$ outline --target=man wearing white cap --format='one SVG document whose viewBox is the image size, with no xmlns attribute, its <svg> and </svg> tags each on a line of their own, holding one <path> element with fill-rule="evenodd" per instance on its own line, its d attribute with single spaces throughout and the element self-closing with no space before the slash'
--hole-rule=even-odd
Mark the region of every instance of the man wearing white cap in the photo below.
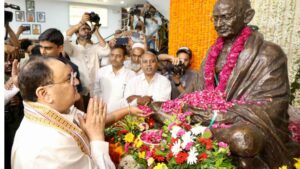
<svg viewBox="0 0 300 169">
<path fill-rule="evenodd" d="M 140 61 L 141 56 L 144 54 L 145 50 L 145 45 L 141 43 L 135 43 L 134 45 L 133 43 L 131 55 L 131 59 L 124 62 L 124 66 L 129 69 L 130 69 L 136 73 L 138 75 L 142 74 L 143 72 L 141 68 Z"/>
</svg>

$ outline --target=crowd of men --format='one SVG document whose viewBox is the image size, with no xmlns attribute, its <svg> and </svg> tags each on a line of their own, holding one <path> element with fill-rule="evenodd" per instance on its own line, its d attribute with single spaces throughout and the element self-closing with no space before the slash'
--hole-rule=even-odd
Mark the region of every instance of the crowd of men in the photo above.
<svg viewBox="0 0 300 169">
<path fill-rule="evenodd" d="M 153 7 L 146 4 L 146 8 L 153 14 L 145 19 L 147 27 L 139 20 L 131 19 L 135 29 L 131 31 L 121 32 L 116 31 L 115 37 L 107 43 L 99 32 L 101 28 L 90 24 L 90 16 L 86 12 L 77 24 L 70 27 L 65 33 L 55 28 L 48 29 L 41 33 L 36 44 L 29 39 L 18 40 L 19 36 L 25 29 L 21 25 L 16 35 L 10 27 L 8 22 L 4 24 L 9 34 L 9 38 L 5 45 L 5 73 L 6 77 L 5 88 L 5 168 L 58 168 L 58 166 L 68 166 L 62 168 L 114 168 L 108 153 L 108 144 L 104 140 L 104 128 L 114 123 L 129 114 L 139 116 L 144 116 L 143 112 L 136 105 L 147 105 L 153 102 L 163 102 L 179 96 L 185 89 L 195 73 L 189 69 L 192 57 L 192 51 L 186 47 L 180 48 L 177 53 L 177 57 L 165 54 L 158 55 L 156 51 L 157 47 L 155 40 L 160 21 Z M 119 37 L 125 35 L 129 38 L 129 43 L 124 45 L 117 42 Z M 20 53 L 20 47 L 25 56 L 18 60 Z M 75 43 L 71 40 L 74 33 L 77 37 Z M 96 37 L 97 43 L 92 42 L 92 36 Z M 178 66 L 181 72 L 174 71 Z"/>
</svg>

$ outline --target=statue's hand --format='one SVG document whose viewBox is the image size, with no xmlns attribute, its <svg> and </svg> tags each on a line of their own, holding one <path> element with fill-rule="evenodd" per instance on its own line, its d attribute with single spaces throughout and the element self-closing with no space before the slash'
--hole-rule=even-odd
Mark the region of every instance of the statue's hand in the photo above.
<svg viewBox="0 0 300 169">
<path fill-rule="evenodd" d="M 155 120 L 157 122 L 163 124 L 165 120 L 173 118 L 172 117 L 172 116 L 163 112 L 161 109 L 161 106 L 163 102 L 154 102 L 149 105 L 152 109 L 154 112 L 155 113 L 151 115 Z"/>
</svg>

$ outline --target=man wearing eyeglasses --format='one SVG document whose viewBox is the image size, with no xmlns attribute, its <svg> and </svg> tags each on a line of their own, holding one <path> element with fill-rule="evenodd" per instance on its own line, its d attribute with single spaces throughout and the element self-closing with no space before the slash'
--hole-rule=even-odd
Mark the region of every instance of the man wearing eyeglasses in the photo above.
<svg viewBox="0 0 300 169">
<path fill-rule="evenodd" d="M 62 55 L 64 50 L 64 39 L 63 35 L 59 30 L 54 28 L 50 28 L 43 32 L 39 37 L 39 42 L 40 52 L 42 56 L 49 57 L 55 57 L 71 65 L 72 69 L 76 72 L 76 79 L 80 79 L 80 77 L 79 70 L 77 65 L 70 61 L 70 59 Z M 79 109 L 83 111 L 85 111 L 85 107 L 84 106 L 82 96 L 75 104 L 75 106 Z M 79 83 L 75 86 L 77 87 L 77 90 L 80 94 L 82 91 L 82 86 L 80 80 Z"/>
<path fill-rule="evenodd" d="M 79 82 L 70 65 L 67 63 L 52 57 L 36 57 L 28 62 L 21 70 L 19 74 L 18 81 L 19 88 L 24 101 L 24 117 L 16 134 L 13 146 L 11 160 L 13 169 L 32 169 L 36 168 L 51 169 L 56 168 L 85 169 L 116 168 L 109 157 L 108 148 L 108 143 L 104 141 L 104 131 L 105 127 L 110 125 L 129 114 L 137 116 L 145 116 L 141 110 L 135 107 L 127 107 L 108 114 L 106 110 L 106 104 L 100 99 L 96 97 L 89 100 L 88 110 L 86 114 L 73 107 L 74 102 L 80 98 L 80 96 L 75 87 Z"/>
</svg>

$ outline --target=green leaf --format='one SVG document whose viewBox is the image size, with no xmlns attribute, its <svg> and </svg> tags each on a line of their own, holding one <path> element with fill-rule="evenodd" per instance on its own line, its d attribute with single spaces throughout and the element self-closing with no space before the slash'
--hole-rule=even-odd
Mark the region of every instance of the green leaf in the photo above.
<svg viewBox="0 0 300 169">
<path fill-rule="evenodd" d="M 212 132 L 208 129 L 206 129 L 202 135 L 202 137 L 207 138 L 208 139 L 212 137 Z"/>
<path fill-rule="evenodd" d="M 160 150 L 156 150 L 155 153 L 156 155 L 165 156 L 167 155 L 167 152 L 164 152 Z"/>
</svg>

